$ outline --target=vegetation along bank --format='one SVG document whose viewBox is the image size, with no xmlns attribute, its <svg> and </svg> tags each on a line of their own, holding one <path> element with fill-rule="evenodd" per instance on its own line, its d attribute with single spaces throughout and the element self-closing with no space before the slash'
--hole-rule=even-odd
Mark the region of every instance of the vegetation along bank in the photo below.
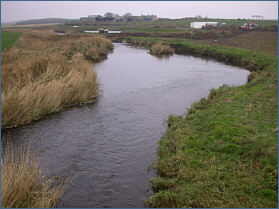
<svg viewBox="0 0 279 209">
<path fill-rule="evenodd" d="M 97 97 L 99 90 L 99 85 L 97 81 L 97 76 L 93 68 L 93 63 L 105 59 L 109 51 L 113 49 L 113 45 L 110 40 L 100 36 L 78 35 L 67 35 L 61 36 L 57 35 L 51 30 L 30 30 L 23 32 L 19 39 L 12 48 L 1 53 L 1 128 L 25 123 L 41 117 L 47 114 L 59 111 L 71 104 L 92 101 Z"/>
<path fill-rule="evenodd" d="M 177 52 L 209 57 L 246 68 L 253 72 L 249 75 L 247 84 L 237 87 L 223 86 L 217 89 L 211 89 L 207 98 L 202 98 L 191 106 L 184 115 L 178 116 L 170 115 L 168 119 L 168 129 L 159 141 L 158 156 L 158 161 L 154 163 L 154 167 L 158 172 L 158 176 L 150 180 L 155 193 L 145 202 L 151 207 L 162 207 L 166 208 L 177 207 L 201 207 L 212 208 L 237 207 L 241 208 L 248 207 L 264 207 L 273 208 L 278 206 L 278 61 L 278 57 L 258 52 L 237 48 L 209 45 L 201 45 L 189 40 L 142 38 L 132 38 L 131 42 L 151 46 L 156 43 L 167 44 L 173 47 Z"/>
<path fill-rule="evenodd" d="M 73 103 L 88 102 L 93 100 L 98 96 L 99 90 L 96 73 L 93 69 L 93 64 L 101 60 L 105 59 L 109 51 L 113 49 L 113 45 L 110 40 L 100 36 L 76 35 L 67 35 L 61 36 L 55 35 L 53 31 L 44 29 L 36 30 L 31 29 L 18 32 L 2 32 L 1 42 L 1 128 L 28 122 L 46 115 L 60 110 Z M 8 142 L 3 145 L 2 140 L 1 155 L 1 206 L 5 208 L 47 208 L 54 207 L 59 199 L 63 194 L 67 185 L 67 180 L 55 177 L 49 178 L 43 177 L 40 170 L 35 156 L 31 156 L 30 148 L 26 147 L 19 148 L 16 152 Z"/>
<path fill-rule="evenodd" d="M 37 161 L 34 156 L 31 156 L 30 148 L 27 147 L 19 149 L 16 152 L 10 143 L 5 144 L 5 149 L 1 149 L 1 208 L 50 208 L 55 206 L 58 200 L 63 194 L 67 185 L 66 179 L 60 178 L 49 178 L 42 176 L 41 170 L 39 169 Z"/>
<path fill-rule="evenodd" d="M 178 116 L 170 115 L 168 121 L 169 126 L 166 132 L 159 141 L 158 160 L 154 165 L 159 175 L 151 181 L 155 194 L 145 201 L 151 207 L 262 207 L 278 207 L 278 201 L 278 68 L 278 37 L 276 46 L 268 40 L 273 40 L 274 35 L 269 31 L 242 32 L 235 37 L 233 31 L 222 34 L 221 39 L 209 31 L 190 31 L 189 39 L 182 38 L 178 35 L 165 35 L 161 38 L 148 37 L 127 38 L 127 41 L 135 44 L 149 46 L 153 54 L 172 53 L 188 53 L 197 56 L 205 56 L 246 68 L 253 72 L 249 75 L 247 84 L 239 87 L 230 87 L 225 85 L 217 89 L 212 89 L 207 98 L 203 98 L 192 104 L 185 115 Z M 92 81 L 97 78 L 95 73 L 86 69 L 92 69 L 93 63 L 106 57 L 109 50 L 113 48 L 112 44 L 104 38 L 85 35 L 74 35 L 58 36 L 47 30 L 32 31 L 26 30 L 21 36 L 18 42 L 10 49 L 2 53 L 1 65 L 2 69 L 1 76 L 2 127 L 24 123 L 60 109 L 72 103 L 94 100 L 98 94 L 100 84 Z M 211 34 L 213 38 L 207 39 L 202 39 L 203 34 Z M 239 45 L 248 36 L 251 40 L 243 45 Z M 266 37 L 271 34 L 262 46 L 259 41 Z M 3 166 L 0 173 L 2 182 L 3 171 Z M 254 41 L 252 36 L 261 38 Z M 78 86 L 82 83 L 86 85 Z"/>
</svg>

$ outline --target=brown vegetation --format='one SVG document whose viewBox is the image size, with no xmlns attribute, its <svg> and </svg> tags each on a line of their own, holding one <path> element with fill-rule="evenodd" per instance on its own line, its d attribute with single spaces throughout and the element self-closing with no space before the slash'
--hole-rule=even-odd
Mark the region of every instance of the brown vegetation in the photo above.
<svg viewBox="0 0 279 209">
<path fill-rule="evenodd" d="M 170 45 L 165 45 L 161 43 L 157 43 L 157 44 L 152 45 L 150 49 L 150 53 L 156 55 L 172 54 L 174 53 L 174 49 L 169 46 Z"/>
<path fill-rule="evenodd" d="M 40 176 L 40 172 L 33 156 L 30 155 L 30 149 L 26 149 L 22 148 L 15 152 L 10 144 L 5 146 L 5 150 L 2 149 L 1 154 L 1 207 L 6 208 L 49 208 L 55 206 L 57 200 L 61 197 L 65 190 L 66 182 L 62 181 L 56 183 L 54 179 L 48 179 Z"/>
<path fill-rule="evenodd" d="M 30 121 L 50 113 L 58 111 L 71 104 L 92 101 L 97 97 L 99 90 L 99 85 L 97 81 L 97 76 L 93 68 L 93 62 L 105 59 L 113 45 L 108 39 L 99 36 L 79 35 L 69 35 L 61 36 L 55 35 L 51 30 L 41 30 L 39 31 L 31 31 L 24 33 L 15 45 L 8 51 L 1 54 L 1 100 L 2 104 L 1 113 L 1 127 L 16 125 Z"/>
</svg>

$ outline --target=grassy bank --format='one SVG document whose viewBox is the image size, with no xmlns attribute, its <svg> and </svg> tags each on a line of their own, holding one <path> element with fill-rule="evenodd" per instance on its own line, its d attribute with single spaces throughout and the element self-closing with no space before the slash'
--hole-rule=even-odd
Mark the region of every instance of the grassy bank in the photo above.
<svg viewBox="0 0 279 209">
<path fill-rule="evenodd" d="M 93 68 L 93 63 L 105 59 L 110 50 L 113 49 L 113 44 L 107 39 L 100 36 L 80 35 L 70 35 L 60 36 L 56 35 L 50 30 L 32 30 L 22 34 L 20 38 L 11 49 L 1 54 L 1 128 L 21 124 L 41 117 L 47 114 L 59 111 L 69 104 L 93 101 L 97 97 L 99 90 L 99 85 L 97 81 L 97 76 Z"/>
<path fill-rule="evenodd" d="M 141 46 L 146 46 L 150 48 L 154 45 L 160 43 L 171 46 L 173 48 L 174 48 L 176 53 L 189 54 L 199 56 L 205 56 L 213 58 L 219 61 L 230 63 L 236 65 L 243 67 L 252 71 L 265 69 L 271 64 L 277 61 L 277 57 L 263 53 L 248 50 L 240 48 L 235 48 L 223 46 L 213 45 L 204 45 L 200 44 L 195 41 L 186 39 L 161 38 L 150 38 L 134 37 L 129 38 L 129 42 Z"/>
<path fill-rule="evenodd" d="M 207 98 L 202 98 L 193 104 L 184 116 L 177 116 L 171 115 L 168 120 L 169 128 L 159 141 L 158 160 L 154 165 L 159 175 L 150 181 L 155 192 L 146 202 L 151 207 L 160 207 L 164 208 L 181 207 L 231 208 L 260 207 L 265 207 L 269 208 L 278 207 L 278 61 L 278 57 L 238 48 L 207 45 L 200 45 L 188 40 L 160 39 L 148 39 L 132 38 L 138 43 L 150 45 L 163 41 L 173 47 L 178 52 L 210 57 L 247 68 L 252 72 L 248 78 L 249 82 L 245 85 L 238 87 L 223 86 L 218 89 L 212 89 Z"/>
<path fill-rule="evenodd" d="M 15 44 L 15 43 L 18 39 L 21 34 L 20 32 L 10 32 L 6 31 L 5 33 L 4 30 L 1 34 L 1 52 L 2 52 L 8 49 Z"/>
<path fill-rule="evenodd" d="M 23 148 L 17 151 L 14 150 L 11 144 L 5 145 L 5 149 L 1 151 L 1 208 L 50 208 L 54 207 L 57 201 L 63 194 L 66 186 L 66 181 L 56 181 L 52 178 L 48 178 L 42 177 L 39 169 L 35 160 L 34 156 L 31 156 L 29 149 Z"/>
</svg>

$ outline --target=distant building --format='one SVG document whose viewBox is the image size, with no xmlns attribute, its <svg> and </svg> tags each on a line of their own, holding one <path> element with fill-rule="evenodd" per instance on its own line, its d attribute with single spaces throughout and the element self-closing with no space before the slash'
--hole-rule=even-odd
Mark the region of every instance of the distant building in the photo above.
<svg viewBox="0 0 279 209">
<path fill-rule="evenodd" d="M 114 22 L 125 22 L 125 17 L 121 16 L 117 16 L 119 17 L 115 17 L 113 21 Z"/>
<path fill-rule="evenodd" d="M 139 16 L 137 17 L 137 21 L 143 21 L 141 22 L 146 21 L 157 21 L 158 19 L 158 17 L 157 16 L 152 14 L 152 15 L 147 14 L 149 15 L 145 15 Z"/>
<path fill-rule="evenodd" d="M 137 21 L 137 17 L 135 16 L 126 16 L 125 18 L 125 22 L 133 22 Z"/>
<path fill-rule="evenodd" d="M 197 19 L 197 17 L 186 17 L 183 19 Z"/>
<path fill-rule="evenodd" d="M 100 15 L 89 15 L 88 18 L 88 22 L 92 22 L 103 21 L 104 19 L 104 17 Z"/>
<path fill-rule="evenodd" d="M 106 21 L 110 22 L 114 20 L 114 17 L 103 17 L 103 21 L 105 21 L 106 23 Z"/>
<path fill-rule="evenodd" d="M 86 17 L 81 17 L 80 20 L 80 22 L 87 22 L 88 18 Z"/>
<path fill-rule="evenodd" d="M 212 25 L 213 26 L 218 24 L 218 22 L 191 22 L 190 27 L 193 28 L 200 28 Z"/>
</svg>

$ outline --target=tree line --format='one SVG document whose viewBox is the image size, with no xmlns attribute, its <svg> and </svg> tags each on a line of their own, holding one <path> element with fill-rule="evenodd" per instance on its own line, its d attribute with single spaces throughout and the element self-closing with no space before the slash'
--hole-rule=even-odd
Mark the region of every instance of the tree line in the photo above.
<svg viewBox="0 0 279 209">
<path fill-rule="evenodd" d="M 63 23 L 75 21 L 78 19 L 71 19 L 55 18 L 47 18 L 45 19 L 37 19 L 25 20 L 17 22 L 15 25 L 22 25 L 39 24 L 46 24 L 59 23 Z"/>
</svg>

